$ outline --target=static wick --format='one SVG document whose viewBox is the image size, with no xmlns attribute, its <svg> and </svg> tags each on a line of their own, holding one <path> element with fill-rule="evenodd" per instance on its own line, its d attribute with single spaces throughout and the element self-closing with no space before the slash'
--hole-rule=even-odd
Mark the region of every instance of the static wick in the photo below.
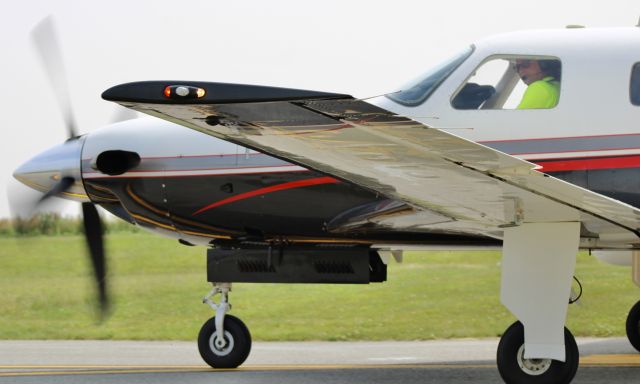
<svg viewBox="0 0 640 384">
<path fill-rule="evenodd" d="M 441 119 L 438 116 L 407 116 L 408 118 L 413 119 L 434 119 L 436 120 Z M 453 129 L 459 129 L 457 128 L 450 128 Z"/>
<path fill-rule="evenodd" d="M 358 101 L 363 101 L 379 97 L 391 95 L 402 92 L 402 90 L 398 90 L 398 91 L 391 92 L 368 97 L 356 99 Z"/>
</svg>

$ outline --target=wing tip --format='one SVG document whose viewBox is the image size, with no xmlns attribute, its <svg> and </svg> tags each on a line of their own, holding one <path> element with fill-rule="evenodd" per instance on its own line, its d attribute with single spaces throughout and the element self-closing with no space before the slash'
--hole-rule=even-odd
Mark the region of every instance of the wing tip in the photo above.
<svg viewBox="0 0 640 384">
<path fill-rule="evenodd" d="M 334 93 L 255 85 L 241 84 L 166 80 L 164 81 L 145 81 L 125 83 L 110 88 L 104 91 L 101 96 L 104 100 L 116 102 L 135 102 L 159 104 L 214 104 L 260 102 L 275 101 L 287 101 L 317 99 L 353 99 L 350 95 Z M 167 86 L 177 86 L 180 85 L 201 88 L 206 91 L 204 97 L 195 99 L 191 98 L 169 98 L 164 95 L 164 91 Z"/>
</svg>

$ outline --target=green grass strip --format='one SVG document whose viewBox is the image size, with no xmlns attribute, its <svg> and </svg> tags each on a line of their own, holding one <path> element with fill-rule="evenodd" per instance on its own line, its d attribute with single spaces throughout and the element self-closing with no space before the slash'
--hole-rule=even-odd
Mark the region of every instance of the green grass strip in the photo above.
<svg viewBox="0 0 640 384">
<path fill-rule="evenodd" d="M 111 233 L 107 239 L 114 313 L 104 324 L 96 324 L 93 300 L 94 291 L 84 250 L 83 239 L 79 236 L 0 238 L 0 339 L 120 339 L 143 340 L 194 340 L 203 322 L 214 314 L 200 299 L 211 287 L 206 281 L 205 248 L 181 246 L 174 241 L 143 233 Z M 232 313 L 246 321 L 255 340 L 415 340 L 498 336 L 514 319 L 499 302 L 500 252 L 411 252 L 406 254 L 404 263 L 389 265 L 389 281 L 383 284 L 359 285 L 319 285 L 235 284 L 231 295 Z M 640 297 L 640 290 L 632 284 L 629 268 L 609 266 L 584 253 L 578 256 L 577 274 L 584 287 L 584 295 L 579 303 L 570 307 L 568 325 L 576 336 L 623 336 L 627 312 Z"/>
</svg>

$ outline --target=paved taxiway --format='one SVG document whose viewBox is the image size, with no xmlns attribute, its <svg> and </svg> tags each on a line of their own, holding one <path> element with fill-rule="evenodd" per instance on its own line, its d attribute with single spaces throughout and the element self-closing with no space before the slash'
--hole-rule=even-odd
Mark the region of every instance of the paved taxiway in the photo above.
<svg viewBox="0 0 640 384">
<path fill-rule="evenodd" d="M 111 384 L 132 383 L 222 383 L 379 383 L 500 383 L 494 360 L 498 339 L 413 342 L 307 342 L 293 343 L 283 342 L 255 343 L 250 357 L 241 369 L 213 371 L 202 363 L 194 343 L 188 342 L 75 341 L 0 341 L 0 383 L 107 383 Z M 574 383 L 631 383 L 640 381 L 640 355 L 622 338 L 610 339 L 578 339 L 581 351 L 581 368 Z"/>
</svg>

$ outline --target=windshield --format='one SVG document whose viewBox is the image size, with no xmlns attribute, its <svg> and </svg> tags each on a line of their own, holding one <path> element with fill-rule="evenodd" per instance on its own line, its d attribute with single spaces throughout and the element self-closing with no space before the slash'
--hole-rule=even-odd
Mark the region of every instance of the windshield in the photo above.
<svg viewBox="0 0 640 384">
<path fill-rule="evenodd" d="M 386 95 L 388 98 L 403 105 L 410 106 L 416 106 L 423 103 L 437 88 L 466 58 L 468 58 L 473 51 L 473 46 L 466 47 L 466 49 L 432 68 L 426 73 L 419 77 L 418 81 L 413 81 L 403 87 L 401 91 Z"/>
</svg>

